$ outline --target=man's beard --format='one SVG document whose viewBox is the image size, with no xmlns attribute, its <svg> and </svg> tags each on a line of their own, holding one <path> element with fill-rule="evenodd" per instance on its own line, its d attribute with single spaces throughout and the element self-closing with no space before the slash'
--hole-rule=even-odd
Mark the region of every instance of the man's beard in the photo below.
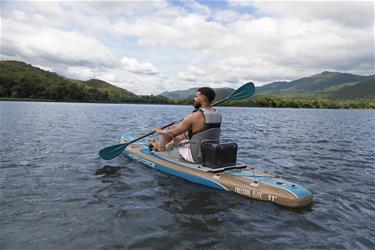
<svg viewBox="0 0 375 250">
<path fill-rule="evenodd" d="M 201 103 L 199 102 L 194 102 L 193 105 L 195 109 L 199 109 L 201 107 Z"/>
</svg>

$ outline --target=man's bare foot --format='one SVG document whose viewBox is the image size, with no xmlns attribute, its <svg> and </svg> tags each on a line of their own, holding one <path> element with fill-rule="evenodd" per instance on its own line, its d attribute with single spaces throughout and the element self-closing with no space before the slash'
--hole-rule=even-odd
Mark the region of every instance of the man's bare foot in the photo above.
<svg viewBox="0 0 375 250">
<path fill-rule="evenodd" d="M 163 149 L 161 149 L 160 142 L 156 141 L 158 140 L 153 139 L 150 144 L 149 147 L 150 150 L 153 151 L 151 150 L 156 151 L 163 151 Z"/>
</svg>

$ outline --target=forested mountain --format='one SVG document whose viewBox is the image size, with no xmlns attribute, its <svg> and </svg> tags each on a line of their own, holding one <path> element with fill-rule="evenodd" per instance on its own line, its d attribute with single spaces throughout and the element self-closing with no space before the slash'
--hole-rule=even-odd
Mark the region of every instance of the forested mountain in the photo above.
<svg viewBox="0 0 375 250">
<path fill-rule="evenodd" d="M 334 91 L 333 91 L 329 94 L 331 99 L 352 99 L 350 100 L 359 99 L 374 99 L 375 97 L 375 79 L 373 79 L 366 81 L 362 82 L 352 85 L 344 86 Z"/>
<path fill-rule="evenodd" d="M 346 73 L 332 72 L 325 71 L 319 74 L 288 82 L 275 82 L 256 88 L 256 95 L 272 95 L 277 96 L 300 97 L 316 98 L 335 99 L 348 99 L 352 100 L 365 98 L 368 99 L 375 99 L 374 84 L 375 86 L 375 75 L 364 76 Z M 350 94 L 341 94 L 349 91 L 354 91 Z M 366 82 L 368 84 L 362 84 L 362 82 Z"/>
<path fill-rule="evenodd" d="M 375 75 L 365 76 L 345 73 L 331 72 L 326 71 L 319 74 L 288 82 L 284 81 L 273 82 L 256 88 L 255 95 L 259 95 L 300 98 L 321 98 L 331 100 L 338 99 L 347 100 L 370 99 L 375 99 Z M 180 90 L 160 93 L 160 95 L 173 99 L 191 99 L 194 95 L 197 89 L 198 88 L 191 88 L 186 90 Z M 219 99 L 227 96 L 235 89 L 229 88 L 217 88 L 215 90 Z"/>
<path fill-rule="evenodd" d="M 46 71 L 26 63 L 15 61 L 0 61 L 0 97 L 11 98 L 36 99 L 42 100 L 63 101 L 94 102 L 133 102 L 156 103 L 166 103 L 170 102 L 167 98 L 159 96 L 139 96 L 124 89 L 112 85 L 103 81 L 95 79 L 84 81 L 70 79 L 59 75 L 53 72 Z"/>
</svg>

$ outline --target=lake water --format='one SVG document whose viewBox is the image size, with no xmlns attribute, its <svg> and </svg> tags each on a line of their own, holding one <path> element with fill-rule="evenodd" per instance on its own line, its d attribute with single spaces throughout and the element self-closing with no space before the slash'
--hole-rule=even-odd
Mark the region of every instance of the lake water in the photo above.
<svg viewBox="0 0 375 250">
<path fill-rule="evenodd" d="M 309 188 L 314 194 L 314 202 L 312 206 L 300 209 L 289 209 L 266 202 L 250 200 L 235 194 L 212 189 L 165 174 L 128 159 L 118 158 L 108 162 L 98 159 L 97 154 L 100 149 L 118 143 L 123 131 L 139 136 L 153 130 L 156 125 L 164 125 L 179 119 L 191 111 L 193 107 L 183 106 L 16 102 L 0 102 L 1 113 L 0 176 L 0 249 L 230 249 L 375 249 L 375 112 L 367 110 L 327 110 L 218 107 L 224 116 L 223 137 L 236 141 L 239 145 L 239 160 Z M 123 167 L 117 177 L 95 175 L 96 169 L 106 165 Z"/>
</svg>

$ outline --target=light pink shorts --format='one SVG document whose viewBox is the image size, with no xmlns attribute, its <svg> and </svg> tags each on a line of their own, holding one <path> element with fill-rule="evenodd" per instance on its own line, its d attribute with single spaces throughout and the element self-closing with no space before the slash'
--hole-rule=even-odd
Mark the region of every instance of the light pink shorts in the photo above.
<svg viewBox="0 0 375 250">
<path fill-rule="evenodd" d="M 193 163 L 194 161 L 191 153 L 190 144 L 189 144 L 187 139 L 184 140 L 179 143 L 183 144 L 178 146 L 178 151 L 179 153 L 185 160 Z M 184 144 L 185 143 L 187 144 Z"/>
</svg>

